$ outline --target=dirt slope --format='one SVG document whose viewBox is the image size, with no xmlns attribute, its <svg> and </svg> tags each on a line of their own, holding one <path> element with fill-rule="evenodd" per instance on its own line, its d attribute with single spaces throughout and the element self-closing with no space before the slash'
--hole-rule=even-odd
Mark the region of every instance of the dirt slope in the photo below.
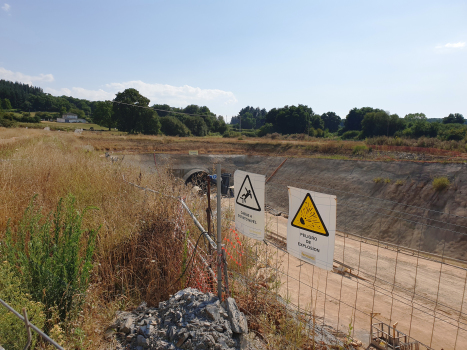
<svg viewBox="0 0 467 350">
<path fill-rule="evenodd" d="M 266 185 L 266 202 L 270 207 L 288 213 L 287 185 L 336 195 L 338 202 L 337 229 L 342 232 L 357 234 L 404 246 L 467 261 L 467 164 L 455 164 L 402 162 L 386 162 L 343 160 L 299 158 L 289 158 Z M 224 172 L 233 173 L 237 169 L 263 174 L 268 178 L 286 158 L 282 157 L 249 156 L 239 155 L 203 155 L 195 156 L 171 154 L 156 154 L 156 161 L 158 165 L 168 164 L 175 169 L 199 168 L 214 169 L 216 163 L 220 163 Z M 151 171 L 155 170 L 153 155 L 149 154 L 125 156 L 125 161 Z M 432 189 L 432 179 L 438 176 L 447 176 L 452 185 L 446 190 L 439 192 Z M 375 183 L 376 178 L 381 178 L 381 182 Z M 382 179 L 389 179 L 388 183 Z"/>
</svg>

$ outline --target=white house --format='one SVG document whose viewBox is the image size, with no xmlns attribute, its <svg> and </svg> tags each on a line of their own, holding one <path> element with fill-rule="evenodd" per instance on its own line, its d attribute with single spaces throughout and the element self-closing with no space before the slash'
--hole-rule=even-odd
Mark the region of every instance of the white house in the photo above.
<svg viewBox="0 0 467 350">
<path fill-rule="evenodd" d="M 62 118 L 57 118 L 57 122 L 64 123 L 86 123 L 88 122 L 84 119 L 79 119 L 77 115 L 75 114 L 69 113 L 67 113 L 63 115 Z"/>
</svg>

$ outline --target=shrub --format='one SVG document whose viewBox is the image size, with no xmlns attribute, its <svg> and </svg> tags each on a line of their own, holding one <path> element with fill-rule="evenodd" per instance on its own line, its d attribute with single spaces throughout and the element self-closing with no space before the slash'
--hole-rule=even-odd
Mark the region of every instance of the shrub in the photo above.
<svg viewBox="0 0 467 350">
<path fill-rule="evenodd" d="M 351 131 L 344 132 L 341 137 L 343 139 L 354 139 L 358 137 L 360 133 L 360 132 L 356 130 L 349 130 Z"/>
<path fill-rule="evenodd" d="M 397 180 L 395 183 L 395 185 L 400 186 L 404 185 L 405 183 L 405 181 L 403 180 Z"/>
<path fill-rule="evenodd" d="M 387 184 L 391 183 L 391 179 L 389 178 L 385 178 L 384 181 L 385 184 Z"/>
<path fill-rule="evenodd" d="M 450 186 L 450 182 L 447 177 L 436 177 L 433 179 L 432 186 L 435 191 L 442 191 L 446 189 Z"/>
<path fill-rule="evenodd" d="M 5 118 L 3 118 L 0 114 L 0 127 L 10 128 L 11 127 L 15 126 L 15 122 L 9 119 Z"/>
<path fill-rule="evenodd" d="M 273 129 L 273 124 L 269 123 L 267 123 L 262 126 L 261 126 L 257 132 L 258 136 L 261 137 L 266 136 L 266 135 L 271 133 Z"/>
<path fill-rule="evenodd" d="M 65 201 L 60 199 L 55 212 L 44 219 L 39 209 L 34 205 L 35 196 L 27 208 L 15 231 L 8 225 L 5 236 L 5 246 L 2 253 L 8 262 L 14 267 L 22 281 L 22 285 L 26 288 L 36 302 L 42 302 L 45 306 L 48 317 L 52 308 L 57 308 L 59 316 L 62 321 L 66 320 L 73 308 L 79 309 L 81 305 L 83 294 L 87 289 L 90 272 L 92 268 L 92 260 L 96 239 L 97 230 L 84 231 L 81 226 L 83 217 L 75 208 L 75 200 L 73 196 L 68 196 Z"/>
<path fill-rule="evenodd" d="M 228 131 L 224 132 L 223 137 L 226 138 L 237 138 L 241 136 L 240 132 L 231 131 L 227 130 Z"/>
<path fill-rule="evenodd" d="M 383 181 L 384 180 L 380 177 L 376 177 L 378 178 L 374 178 L 373 181 L 375 183 L 379 183 Z"/>
<path fill-rule="evenodd" d="M 247 137 L 256 137 L 257 135 L 255 131 L 242 131 L 242 135 L 243 135 Z"/>
<path fill-rule="evenodd" d="M 363 153 L 368 151 L 368 148 L 364 145 L 356 145 L 353 149 L 352 153 L 355 155 L 358 155 L 363 154 Z"/>
<path fill-rule="evenodd" d="M 10 305 L 14 309 L 22 315 L 22 308 L 26 308 L 29 321 L 41 330 L 44 326 L 45 320 L 44 307 L 41 303 L 33 301 L 30 295 L 26 293 L 22 284 L 21 279 L 14 274 L 12 269 L 8 262 L 0 262 L 0 298 Z M 24 323 L 10 312 L 2 305 L 0 305 L 0 344 L 7 349 L 23 349 L 27 336 Z M 34 331 L 33 333 L 31 349 L 33 350 L 38 336 Z"/>
</svg>

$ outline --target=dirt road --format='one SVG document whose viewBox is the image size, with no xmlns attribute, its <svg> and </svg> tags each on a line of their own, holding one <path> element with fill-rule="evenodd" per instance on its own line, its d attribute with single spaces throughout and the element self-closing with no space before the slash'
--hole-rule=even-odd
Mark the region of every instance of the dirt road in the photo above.
<svg viewBox="0 0 467 350">
<path fill-rule="evenodd" d="M 281 266 L 278 273 L 282 282 L 281 295 L 290 298 L 291 302 L 301 309 L 313 310 L 322 322 L 346 334 L 351 330 L 354 337 L 367 344 L 369 340 L 370 312 L 381 313 L 375 318 L 390 325 L 398 322 L 397 329 L 423 343 L 436 349 L 465 349 L 467 344 L 467 314 L 460 312 L 467 302 L 467 296 L 465 292 L 467 273 L 466 269 L 387 249 L 339 235 L 336 238 L 334 259 L 351 267 L 351 273 L 340 274 L 323 270 L 304 263 L 271 245 L 266 246 L 272 270 L 276 265 Z M 268 230 L 286 239 L 287 233 L 287 218 L 267 214 Z M 233 206 L 233 200 L 226 200 L 224 206 Z"/>
</svg>

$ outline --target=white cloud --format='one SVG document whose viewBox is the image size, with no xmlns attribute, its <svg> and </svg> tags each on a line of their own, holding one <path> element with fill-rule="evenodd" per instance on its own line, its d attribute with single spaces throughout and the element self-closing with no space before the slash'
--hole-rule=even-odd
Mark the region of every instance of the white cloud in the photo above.
<svg viewBox="0 0 467 350">
<path fill-rule="evenodd" d="M 144 96 L 150 99 L 151 104 L 168 104 L 175 107 L 183 107 L 190 104 L 200 104 L 200 105 L 213 103 L 223 105 L 229 105 L 234 104 L 238 101 L 232 92 L 215 89 L 203 89 L 186 85 L 182 86 L 175 86 L 163 84 L 151 84 L 140 81 L 130 81 L 128 82 L 106 84 L 103 89 L 95 90 L 90 90 L 78 87 L 57 89 L 49 88 L 43 89 L 47 92 L 59 96 L 63 95 L 92 100 L 111 100 L 115 98 L 116 93 L 121 92 L 128 88 L 135 88 Z"/>
<path fill-rule="evenodd" d="M 175 86 L 163 84 L 151 84 L 140 81 L 128 81 L 130 82 L 106 84 L 106 87 L 111 91 L 115 93 L 122 91 L 128 88 L 135 88 L 144 96 L 148 97 L 151 101 L 151 103 L 165 103 L 174 106 L 185 106 L 189 104 L 203 104 L 209 102 L 215 102 L 227 105 L 233 104 L 237 102 L 235 95 L 231 92 L 217 89 L 202 89 L 198 87 L 192 87 L 187 85 L 181 86 Z"/>
<path fill-rule="evenodd" d="M 52 74 L 40 74 L 36 76 L 31 76 L 18 72 L 14 72 L 6 69 L 2 67 L 0 67 L 0 79 L 3 79 L 12 81 L 19 82 L 31 85 L 36 82 L 53 82 L 54 78 Z"/>
<path fill-rule="evenodd" d="M 70 89 L 66 88 L 57 89 L 49 88 L 45 88 L 44 91 L 53 95 L 58 96 L 72 96 L 76 98 L 80 98 L 89 100 L 93 101 L 100 100 L 111 100 L 115 97 L 115 93 L 107 92 L 101 89 L 97 90 L 90 90 L 78 87 L 74 87 Z"/>
<path fill-rule="evenodd" d="M 442 45 L 436 46 L 437 49 L 446 48 L 461 48 L 465 47 L 466 43 L 467 42 L 459 42 L 457 43 L 448 43 L 444 45 Z"/>
<path fill-rule="evenodd" d="M 216 89 L 204 89 L 187 85 L 177 86 L 156 83 L 152 84 L 138 80 L 119 83 L 112 83 L 104 85 L 101 89 L 94 90 L 77 87 L 56 89 L 49 87 L 43 87 L 45 92 L 49 93 L 56 96 L 72 96 L 78 98 L 87 99 L 92 101 L 101 100 L 111 100 L 115 98 L 116 93 L 121 92 L 128 88 L 135 88 L 144 96 L 150 99 L 151 104 L 168 104 L 175 107 L 184 107 L 190 104 L 207 105 L 215 108 L 224 109 L 237 103 L 237 99 L 233 92 Z M 15 81 L 42 87 L 40 83 L 54 82 L 54 78 L 52 74 L 40 74 L 36 76 L 31 76 L 18 72 L 14 72 L 0 67 L 0 79 Z"/>
<path fill-rule="evenodd" d="M 5 3 L 1 8 L 6 12 L 9 12 L 11 7 L 9 4 Z"/>
</svg>

